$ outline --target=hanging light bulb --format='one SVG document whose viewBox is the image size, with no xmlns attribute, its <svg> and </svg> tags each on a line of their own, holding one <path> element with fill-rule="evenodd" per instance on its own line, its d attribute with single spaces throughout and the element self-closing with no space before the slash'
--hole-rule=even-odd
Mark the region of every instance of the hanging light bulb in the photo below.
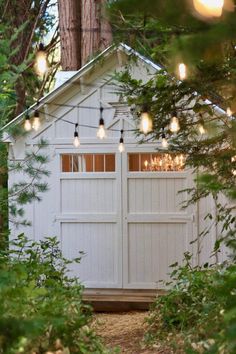
<svg viewBox="0 0 236 354">
<path fill-rule="evenodd" d="M 235 164 L 236 158 L 236 156 L 232 156 L 234 157 L 231 157 L 231 163 L 234 164 Z M 236 170 L 232 169 L 234 170 L 231 170 L 233 175 L 236 176 Z"/>
<path fill-rule="evenodd" d="M 185 64 L 184 63 L 180 63 L 178 67 L 179 75 L 180 80 L 185 80 L 187 76 L 187 68 Z"/>
<path fill-rule="evenodd" d="M 231 117 L 233 113 L 232 112 L 232 111 L 230 107 L 228 107 L 226 112 L 228 117 Z"/>
<path fill-rule="evenodd" d="M 99 127 L 97 133 L 97 137 L 101 139 L 101 140 L 105 138 L 106 136 L 105 125 L 104 120 L 102 115 L 103 111 L 103 109 L 104 108 L 100 107 L 100 114 Z"/>
<path fill-rule="evenodd" d="M 121 154 L 122 153 L 125 151 L 124 140 L 123 135 L 124 131 L 122 129 L 121 131 L 121 135 L 118 148 Z"/>
<path fill-rule="evenodd" d="M 141 113 L 140 126 L 140 131 L 145 135 L 151 132 L 153 128 L 153 124 L 152 119 L 150 113 L 147 112 L 147 110 L 145 110 Z"/>
<path fill-rule="evenodd" d="M 78 130 L 78 123 L 76 123 L 75 126 L 74 139 L 73 143 L 76 148 L 78 148 L 80 145 Z"/>
<path fill-rule="evenodd" d="M 203 117 L 201 113 L 199 114 L 200 118 L 198 125 L 198 130 L 201 135 L 203 135 L 207 133 L 206 129 L 205 128 Z"/>
<path fill-rule="evenodd" d="M 203 124 L 200 123 L 198 126 L 199 133 L 202 135 L 206 134 L 206 129 L 205 129 Z"/>
<path fill-rule="evenodd" d="M 175 111 L 172 118 L 171 117 L 170 126 L 170 131 L 173 133 L 177 133 L 180 129 L 179 119 L 177 118 L 177 114 Z"/>
<path fill-rule="evenodd" d="M 165 133 L 164 132 L 164 127 L 163 129 L 162 138 L 162 142 L 161 143 L 163 148 L 166 149 L 167 149 L 169 145 L 167 140 L 166 137 Z"/>
<path fill-rule="evenodd" d="M 208 18 L 213 17 L 219 17 L 222 15 L 224 4 L 224 0 L 193 0 L 193 3 L 194 7 L 199 14 L 203 16 Z"/>
<path fill-rule="evenodd" d="M 25 117 L 24 128 L 26 131 L 30 131 L 32 127 L 29 115 L 28 116 L 28 112 Z"/>
<path fill-rule="evenodd" d="M 46 73 L 48 69 L 47 54 L 45 50 L 44 46 L 41 42 L 39 45 L 39 48 L 36 54 L 35 61 L 35 69 L 38 75 L 42 76 Z"/>
<path fill-rule="evenodd" d="M 40 127 L 41 123 L 40 122 L 40 118 L 38 110 L 36 110 L 34 114 L 33 122 L 32 126 L 35 131 L 38 131 Z"/>
</svg>

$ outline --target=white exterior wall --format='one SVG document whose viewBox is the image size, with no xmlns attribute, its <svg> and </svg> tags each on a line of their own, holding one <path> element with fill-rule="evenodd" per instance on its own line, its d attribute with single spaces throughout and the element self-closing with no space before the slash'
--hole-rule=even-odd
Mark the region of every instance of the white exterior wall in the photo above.
<svg viewBox="0 0 236 354">
<path fill-rule="evenodd" d="M 125 134 L 126 153 L 121 156 L 117 149 L 120 133 L 109 130 L 107 138 L 103 141 L 97 139 L 95 129 L 79 126 L 79 132 L 81 145 L 79 150 L 73 147 L 73 125 L 54 119 L 47 118 L 38 134 L 30 133 L 26 138 L 18 139 L 10 151 L 10 158 L 20 159 L 24 158 L 24 150 L 33 146 L 42 137 L 47 139 L 49 144 L 47 151 L 51 159 L 46 168 L 52 172 L 47 180 L 50 190 L 42 195 L 43 201 L 34 203 L 25 207 L 26 216 L 32 223 L 31 227 L 16 229 L 12 228 L 12 237 L 22 232 L 32 239 L 39 240 L 46 236 L 58 236 L 62 249 L 66 257 L 77 257 L 79 251 L 86 252 L 81 264 L 72 269 L 85 283 L 88 288 L 152 288 L 161 287 L 158 282 L 167 278 L 168 266 L 176 261 L 181 262 L 184 251 L 194 252 L 194 264 L 201 264 L 209 260 L 217 235 L 213 227 L 208 236 L 199 243 L 190 244 L 205 227 L 204 216 L 214 208 L 210 198 L 202 201 L 197 205 L 182 211 L 179 204 L 188 196 L 177 192 L 192 185 L 193 181 L 190 172 L 166 173 L 128 173 L 127 152 L 154 152 L 159 143 L 140 146 L 130 132 Z M 82 108 L 83 106 L 99 107 L 101 100 L 104 107 L 114 107 L 104 111 L 105 126 L 119 129 L 134 129 L 132 118 L 127 112 L 117 114 L 116 107 L 119 103 L 119 96 L 114 93 L 115 86 L 108 82 L 113 72 L 121 69 L 120 65 L 126 60 L 122 54 L 113 56 L 83 75 L 83 85 L 80 80 L 45 106 L 45 112 L 78 124 L 97 126 L 99 119 L 99 110 Z M 90 173 L 86 175 L 78 173 L 61 173 L 60 168 L 60 153 L 116 153 L 116 173 Z M 154 73 L 154 68 L 138 60 L 138 67 L 133 67 L 133 76 L 143 79 Z M 22 177 L 16 173 L 10 173 L 9 186 Z M 78 105 L 78 108 L 60 107 L 52 103 Z"/>
</svg>

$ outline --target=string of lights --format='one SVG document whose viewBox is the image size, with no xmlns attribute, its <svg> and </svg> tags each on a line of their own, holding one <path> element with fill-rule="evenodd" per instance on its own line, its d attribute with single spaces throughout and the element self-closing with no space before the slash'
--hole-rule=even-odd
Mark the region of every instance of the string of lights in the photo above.
<svg viewBox="0 0 236 354">
<path fill-rule="evenodd" d="M 47 115 L 59 121 L 59 120 L 74 126 L 74 146 L 78 148 L 80 145 L 79 135 L 78 128 L 80 127 L 84 127 L 97 130 L 97 137 L 102 140 L 107 137 L 104 119 L 103 116 L 103 107 L 100 107 L 100 117 L 98 127 L 93 125 L 83 124 L 79 123 L 75 123 L 63 118 L 68 112 L 64 113 L 60 118 L 51 114 L 46 114 Z M 145 135 L 151 132 L 150 127 L 152 127 L 152 119 L 150 114 L 146 110 L 141 113 L 140 120 L 140 131 Z M 33 124 L 31 124 L 29 115 L 27 113 L 25 117 L 25 122 L 24 126 L 26 131 L 30 131 L 31 129 L 38 130 L 40 126 L 39 119 L 39 113 L 45 113 L 39 110 L 35 109 L 34 114 L 33 120 Z M 121 153 L 125 151 L 124 140 L 124 132 L 137 132 L 137 129 L 123 129 L 107 128 L 107 130 L 115 132 L 120 132 L 120 137 L 119 144 L 118 148 Z M 163 149 L 168 149 L 168 142 L 165 133 L 164 127 L 161 135 L 162 141 L 162 145 Z M 148 124 L 149 129 L 148 131 L 144 129 Z"/>
<path fill-rule="evenodd" d="M 85 106 L 86 108 L 91 109 L 100 109 L 100 115 L 99 122 L 98 126 L 86 124 L 72 122 L 64 118 L 67 114 L 76 108 L 81 107 L 78 105 L 67 105 L 59 104 L 59 106 L 65 106 L 71 108 L 59 117 L 49 113 L 41 110 L 42 106 L 39 110 L 39 102 L 37 102 L 36 106 L 30 108 L 34 111 L 34 112 L 31 118 L 29 114 L 29 109 L 27 106 L 25 117 L 24 127 L 27 132 L 32 130 L 39 131 L 41 124 L 41 115 L 48 116 L 52 118 L 56 121 L 62 121 L 66 123 L 74 126 L 74 141 L 73 139 L 74 146 L 78 148 L 80 146 L 80 142 L 78 128 L 80 127 L 84 127 L 97 130 L 97 137 L 100 139 L 104 139 L 107 137 L 106 130 L 117 132 L 120 132 L 120 138 L 118 148 L 121 153 L 125 151 L 124 140 L 124 136 L 125 132 L 137 132 L 138 128 L 134 129 L 121 129 L 110 128 L 106 129 L 103 114 L 104 107 L 100 106 L 100 108 L 96 107 Z M 140 132 L 146 135 L 153 131 L 153 119 L 146 106 L 143 108 L 140 114 L 140 121 L 139 128 Z M 177 116 L 177 112 L 173 112 L 173 115 L 170 121 L 169 128 L 172 134 L 177 134 L 180 128 L 179 120 Z M 163 149 L 168 149 L 169 144 L 165 133 L 165 129 L 163 126 L 161 137 L 161 144 Z M 206 134 L 206 131 L 204 127 L 203 123 L 200 122 L 198 128 L 201 135 Z M 134 107 L 130 110 L 133 111 Z"/>
<path fill-rule="evenodd" d="M 62 121 L 66 123 L 74 126 L 74 136 L 73 143 L 76 148 L 80 147 L 80 142 L 78 128 L 80 127 L 84 127 L 97 130 L 97 137 L 101 139 L 106 138 L 106 133 L 105 124 L 103 116 L 103 108 L 101 105 L 99 109 L 100 113 L 99 126 L 77 123 L 72 122 L 63 118 L 74 109 L 79 107 L 78 105 L 74 106 L 73 105 L 69 105 L 70 110 L 64 113 L 59 117 L 49 113 L 45 113 L 45 112 L 38 108 L 40 102 L 37 102 L 36 107 L 31 107 L 34 112 L 31 118 L 28 112 L 30 108 L 26 106 L 26 112 L 25 116 L 24 127 L 25 131 L 30 132 L 32 129 L 36 131 L 40 130 L 41 122 L 41 115 L 48 116 L 52 118 L 56 121 Z M 124 132 L 136 132 L 138 129 L 121 129 L 123 130 L 112 128 L 107 128 L 107 130 L 115 132 L 120 132 L 121 136 L 118 148 L 120 152 L 125 151 L 124 142 Z M 97 107 L 92 107 L 92 109 L 97 109 Z M 90 108 L 88 105 L 86 108 Z M 14 97 L 11 98 L 15 99 Z"/>
<path fill-rule="evenodd" d="M 68 105 L 71 109 L 63 114 L 63 115 L 59 117 L 49 113 L 45 113 L 45 112 L 38 108 L 39 101 L 36 106 L 31 108 L 35 112 L 31 118 L 28 112 L 29 108 L 27 107 L 25 116 L 24 129 L 28 132 L 32 130 L 39 131 L 41 124 L 41 119 L 40 114 L 45 115 L 50 117 L 58 121 L 62 121 L 66 123 L 74 126 L 74 141 L 73 139 L 74 146 L 78 148 L 80 144 L 78 129 L 80 127 L 84 127 L 97 130 L 97 137 L 100 139 L 105 139 L 107 135 L 106 132 L 105 124 L 103 116 L 103 109 L 102 105 L 99 109 L 100 111 L 100 116 L 99 123 L 98 127 L 94 125 L 85 124 L 77 123 L 72 122 L 64 118 L 66 115 L 74 109 L 79 107 L 78 105 L 74 106 L 72 105 Z M 137 132 L 137 129 L 121 129 L 123 130 L 112 128 L 107 128 L 107 130 L 115 132 L 120 132 L 120 137 L 119 144 L 118 148 L 121 153 L 125 151 L 124 140 L 124 132 Z M 150 114 L 147 112 L 142 112 L 140 120 L 142 122 L 139 126 L 146 126 L 145 120 L 148 120 L 149 127 L 152 120 Z M 163 132 L 162 137 L 162 147 L 167 149 L 168 145 L 166 139 Z M 141 130 L 142 133 L 146 135 L 147 131 L 145 130 Z M 92 109 L 97 109 L 97 107 L 92 107 Z M 31 124 L 31 119 L 34 121 Z M 88 105 L 86 108 L 90 108 Z M 152 132 L 150 130 L 147 132 Z"/>
</svg>

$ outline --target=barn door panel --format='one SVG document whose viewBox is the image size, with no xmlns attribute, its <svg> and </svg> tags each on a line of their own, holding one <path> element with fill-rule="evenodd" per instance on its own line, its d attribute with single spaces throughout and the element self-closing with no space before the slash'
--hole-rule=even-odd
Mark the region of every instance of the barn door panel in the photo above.
<svg viewBox="0 0 236 354">
<path fill-rule="evenodd" d="M 124 219 L 123 232 L 124 236 L 123 251 L 124 255 L 123 284 L 124 288 L 162 288 L 161 280 L 168 280 L 169 266 L 178 260 L 180 264 L 183 258 L 183 253 L 187 251 L 195 253 L 194 246 L 189 243 L 193 240 L 194 212 L 192 208 L 181 210 L 181 203 L 187 199 L 187 193 L 177 193 L 189 187 L 191 178 L 188 172 L 183 171 L 173 172 L 128 171 L 128 160 L 126 154 L 123 165 L 127 169 L 123 173 L 123 207 Z M 131 168 L 135 169 L 133 160 Z"/>
<path fill-rule="evenodd" d="M 101 153 L 98 154 L 83 154 L 77 158 L 72 157 L 72 162 L 65 158 L 60 180 L 60 207 L 61 211 L 60 216 L 60 226 L 62 250 L 64 255 L 69 258 L 77 257 L 79 252 L 83 252 L 80 264 L 74 264 L 71 269 L 74 275 L 78 276 L 84 285 L 89 288 L 118 288 L 122 286 L 121 261 L 122 257 L 121 250 L 122 239 L 121 237 L 120 178 L 120 174 L 116 172 L 119 168 L 120 161 L 116 157 L 114 166 L 113 167 L 111 155 L 102 157 Z"/>
</svg>

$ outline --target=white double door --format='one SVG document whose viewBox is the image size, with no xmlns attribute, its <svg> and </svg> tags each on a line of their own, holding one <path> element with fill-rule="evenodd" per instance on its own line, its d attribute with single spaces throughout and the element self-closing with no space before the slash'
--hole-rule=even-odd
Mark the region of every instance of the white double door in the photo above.
<svg viewBox="0 0 236 354">
<path fill-rule="evenodd" d="M 187 197 L 186 192 L 179 194 L 178 192 L 187 188 L 191 182 L 191 175 L 187 172 L 128 172 L 128 152 L 121 154 L 116 152 L 116 167 L 115 172 L 95 173 L 61 174 L 60 182 L 61 186 L 61 213 L 60 230 L 63 254 L 68 257 L 77 257 L 79 251 L 83 252 L 81 263 L 73 266 L 73 271 L 88 288 L 98 288 L 151 289 L 163 287 L 160 281 L 168 279 L 169 265 L 177 261 L 181 262 L 185 251 L 194 252 L 194 244 L 190 245 L 194 232 L 194 213 L 190 208 L 182 210 L 180 205 Z"/>
</svg>

